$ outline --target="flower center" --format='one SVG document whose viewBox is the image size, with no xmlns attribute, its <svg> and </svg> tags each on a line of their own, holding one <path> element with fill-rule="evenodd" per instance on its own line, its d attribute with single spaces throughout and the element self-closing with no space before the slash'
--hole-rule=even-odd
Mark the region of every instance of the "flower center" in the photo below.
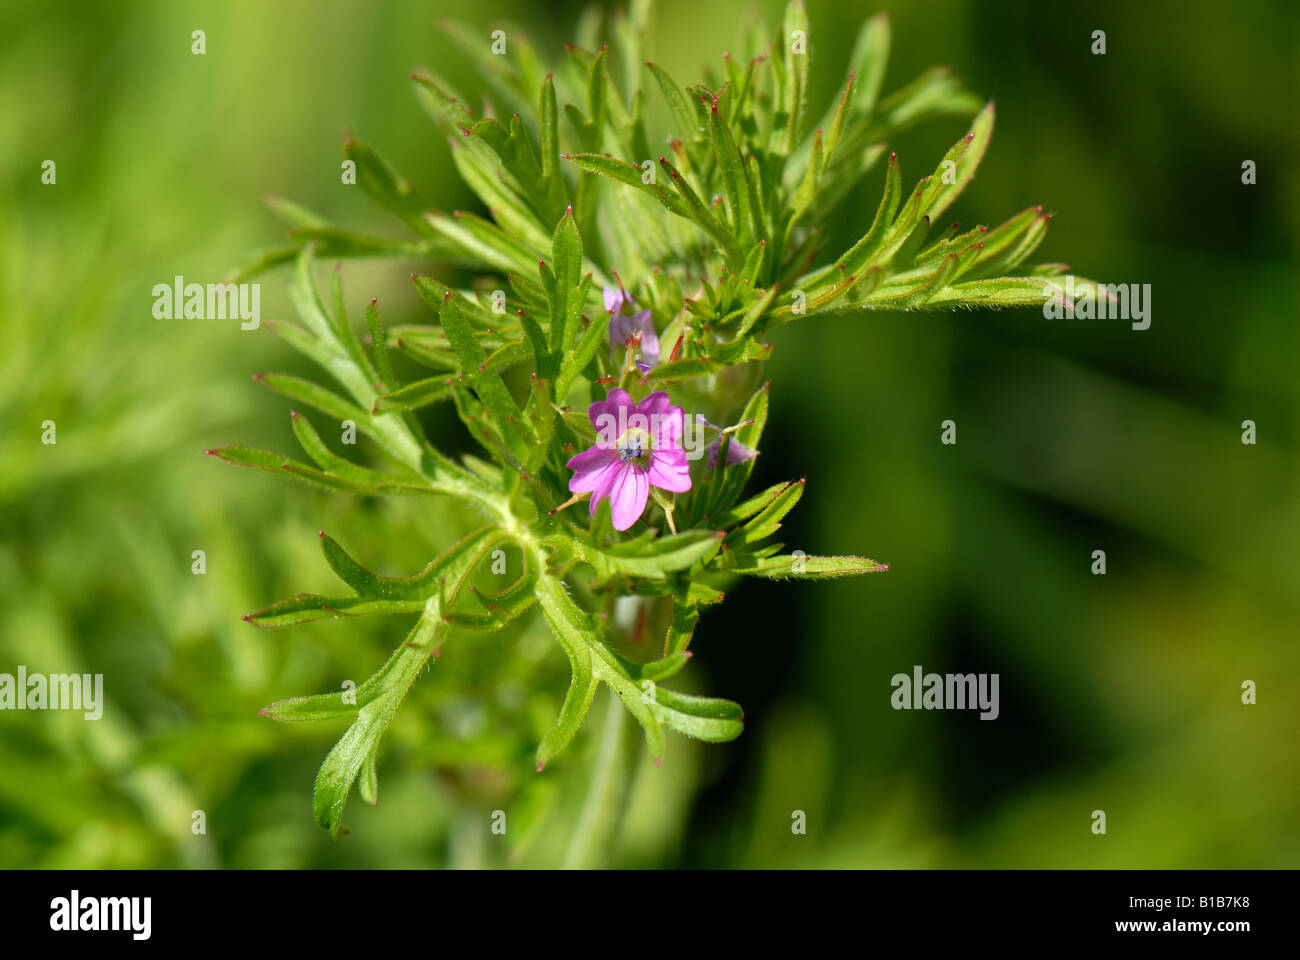
<svg viewBox="0 0 1300 960">
<path fill-rule="evenodd" d="M 649 434 L 646 430 L 639 428 L 631 428 L 618 439 L 616 446 L 621 462 L 643 462 L 649 455 L 651 448 L 651 439 Z"/>
</svg>

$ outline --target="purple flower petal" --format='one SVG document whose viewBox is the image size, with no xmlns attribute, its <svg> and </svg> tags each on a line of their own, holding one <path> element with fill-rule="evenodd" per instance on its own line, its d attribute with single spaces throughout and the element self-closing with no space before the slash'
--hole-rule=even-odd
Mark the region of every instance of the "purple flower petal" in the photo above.
<svg viewBox="0 0 1300 960">
<path fill-rule="evenodd" d="M 635 310 L 634 299 L 621 288 L 604 287 L 603 292 L 606 311 L 616 315 L 626 310 Z"/>
<path fill-rule="evenodd" d="M 592 492 L 598 489 L 608 481 L 609 470 L 618 466 L 619 458 L 616 451 L 595 446 L 571 458 L 565 466 L 576 472 L 569 482 L 569 488 L 572 493 Z"/>
<path fill-rule="evenodd" d="M 620 388 L 615 388 L 610 391 L 606 400 L 593 402 L 589 407 L 589 417 L 598 434 L 597 444 L 607 449 L 613 449 L 622 429 L 626 429 L 628 416 L 636 409 L 629 394 Z"/>
<path fill-rule="evenodd" d="M 667 414 L 671 407 L 671 401 L 667 393 L 661 390 L 648 394 L 637 407 L 638 411 L 650 415 L 662 415 Z"/>
<path fill-rule="evenodd" d="M 645 508 L 649 493 L 649 485 L 646 468 L 630 463 L 622 463 L 608 475 L 609 479 L 605 487 L 593 496 L 593 503 L 600 499 L 609 498 L 611 505 L 611 519 L 614 529 L 621 532 L 628 529 L 639 519 Z"/>
<path fill-rule="evenodd" d="M 655 449 L 680 449 L 684 425 L 684 413 L 682 407 L 672 405 L 666 392 L 656 391 L 645 398 L 638 407 L 638 412 L 648 416 L 652 434 L 652 442 Z"/>
<path fill-rule="evenodd" d="M 665 451 L 657 450 L 652 454 L 648 471 L 649 482 L 655 486 L 671 492 L 685 492 L 691 489 L 689 462 L 683 449 Z"/>
</svg>

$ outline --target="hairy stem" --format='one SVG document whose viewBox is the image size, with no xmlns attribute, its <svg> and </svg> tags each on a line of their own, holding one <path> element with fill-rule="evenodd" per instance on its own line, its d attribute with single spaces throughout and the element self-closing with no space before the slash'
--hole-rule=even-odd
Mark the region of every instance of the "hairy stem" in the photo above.
<svg viewBox="0 0 1300 960">
<path fill-rule="evenodd" d="M 626 712 L 611 697 L 607 701 L 601 738 L 580 816 L 563 862 L 565 870 L 593 866 L 592 859 L 596 852 L 612 840 L 616 826 L 614 820 L 619 806 L 615 801 L 617 774 L 620 767 L 621 744 Z"/>
</svg>

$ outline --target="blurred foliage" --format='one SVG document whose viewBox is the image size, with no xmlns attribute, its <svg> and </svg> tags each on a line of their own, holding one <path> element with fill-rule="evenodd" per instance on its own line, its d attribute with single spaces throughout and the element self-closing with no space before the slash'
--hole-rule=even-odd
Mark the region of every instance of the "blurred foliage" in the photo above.
<svg viewBox="0 0 1300 960">
<path fill-rule="evenodd" d="M 530 772 L 531 745 L 494 736 L 495 717 L 535 711 L 547 723 L 568 668 L 545 635 L 472 635 L 420 680 L 386 742 L 381 816 L 355 810 L 351 835 L 336 843 L 316 828 L 304 801 L 319 758 L 340 730 L 276 727 L 255 710 L 290 693 L 366 676 L 401 625 L 370 620 L 259 634 L 238 617 L 296 590 L 330 588 L 315 532 L 322 525 L 399 573 L 423 566 L 427 541 L 454 542 L 417 503 L 352 504 L 220 467 L 199 453 L 219 438 L 284 449 L 293 443 L 283 403 L 244 379 L 260 369 L 306 370 L 276 338 L 214 321 L 154 321 L 154 283 L 214 280 L 276 228 L 258 197 L 281 193 L 361 230 L 383 225 L 339 185 L 340 128 L 351 124 L 445 209 L 472 208 L 436 131 L 411 109 L 408 73 L 424 62 L 466 85 L 469 67 L 427 6 L 237 2 L 222 5 L 9 3 L 0 18 L 0 285 L 5 349 L 0 362 L 0 672 L 104 672 L 108 706 L 99 722 L 69 713 L 0 713 L 0 866 L 394 867 L 605 862 L 630 866 L 1285 866 L 1300 861 L 1297 660 L 1300 500 L 1296 157 L 1300 8 L 1284 1 L 1181 6 L 1174 24 L 1162 4 L 888 3 L 895 43 L 887 85 L 942 62 L 998 108 L 997 146 L 951 215 L 974 224 L 1049 198 L 1057 215 L 1041 257 L 1062 257 L 1097 280 L 1153 284 L 1154 320 L 1145 333 L 1111 321 L 1045 321 L 1038 310 L 849 316 L 778 331 L 770 378 L 780 385 L 754 487 L 780 481 L 808 449 L 835 453 L 810 465 L 809 499 L 783 531 L 788 547 L 869 548 L 893 567 L 887 582 L 741 587 L 725 620 L 706 625 L 694 664 L 747 706 L 746 735 L 707 752 L 679 740 L 661 768 L 631 749 L 634 732 L 596 717 L 498 838 L 489 818 Z M 660 3 L 646 53 L 676 76 L 694 76 L 744 29 L 747 4 Z M 892 711 L 889 676 L 919 663 L 930 671 L 1001 673 L 1001 717 Z M 876 8 L 811 1 L 814 103 L 834 97 L 858 24 Z M 580 39 L 582 8 L 487 2 L 456 14 L 484 30 L 519 22 L 542 50 Z M 364 261 L 348 265 L 348 288 L 380 296 L 391 324 L 422 310 L 401 270 Z M 884 176 L 879 169 L 825 219 L 830 246 L 851 244 L 872 217 Z M 603 803 L 622 806 L 623 829 L 596 851 L 570 848 L 579 821 Z M 938 157 L 966 127 L 959 118 L 901 134 L 900 154 Z M 601 791 L 587 790 L 603 737 L 627 737 L 629 748 Z M 262 316 L 290 316 L 283 284 L 263 283 Z M 959 445 L 939 445 L 939 422 L 957 420 Z M 1089 813 L 1107 810 L 1108 836 L 1092 837 Z M 1089 574 L 1091 551 L 1107 550 L 1107 576 Z M 808 836 L 790 835 L 793 809 L 808 812 Z M 1244 679 L 1259 683 L 1259 705 L 1240 705 Z M 1258 446 L 1240 444 L 1240 422 L 1259 424 Z M 1241 185 L 1242 160 L 1257 161 L 1259 185 Z M 208 575 L 190 574 L 190 552 L 207 551 Z M 39 444 L 44 419 L 58 422 L 58 445 Z M 1107 30 L 1107 55 L 1089 53 L 1092 30 Z M 43 160 L 58 162 L 58 185 L 40 185 Z M 192 30 L 207 31 L 207 55 L 190 54 Z M 194 809 L 207 811 L 207 836 L 190 834 Z"/>
</svg>

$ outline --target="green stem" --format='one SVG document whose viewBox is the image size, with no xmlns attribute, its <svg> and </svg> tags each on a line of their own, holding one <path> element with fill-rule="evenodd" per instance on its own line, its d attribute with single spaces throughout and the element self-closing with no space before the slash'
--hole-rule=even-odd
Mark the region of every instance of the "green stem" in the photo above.
<svg viewBox="0 0 1300 960">
<path fill-rule="evenodd" d="M 590 860 L 594 852 L 612 839 L 615 827 L 614 816 L 617 806 L 614 798 L 625 713 L 611 693 L 607 698 L 602 735 L 583 806 L 563 862 L 564 869 L 573 869 L 591 865 Z"/>
</svg>

